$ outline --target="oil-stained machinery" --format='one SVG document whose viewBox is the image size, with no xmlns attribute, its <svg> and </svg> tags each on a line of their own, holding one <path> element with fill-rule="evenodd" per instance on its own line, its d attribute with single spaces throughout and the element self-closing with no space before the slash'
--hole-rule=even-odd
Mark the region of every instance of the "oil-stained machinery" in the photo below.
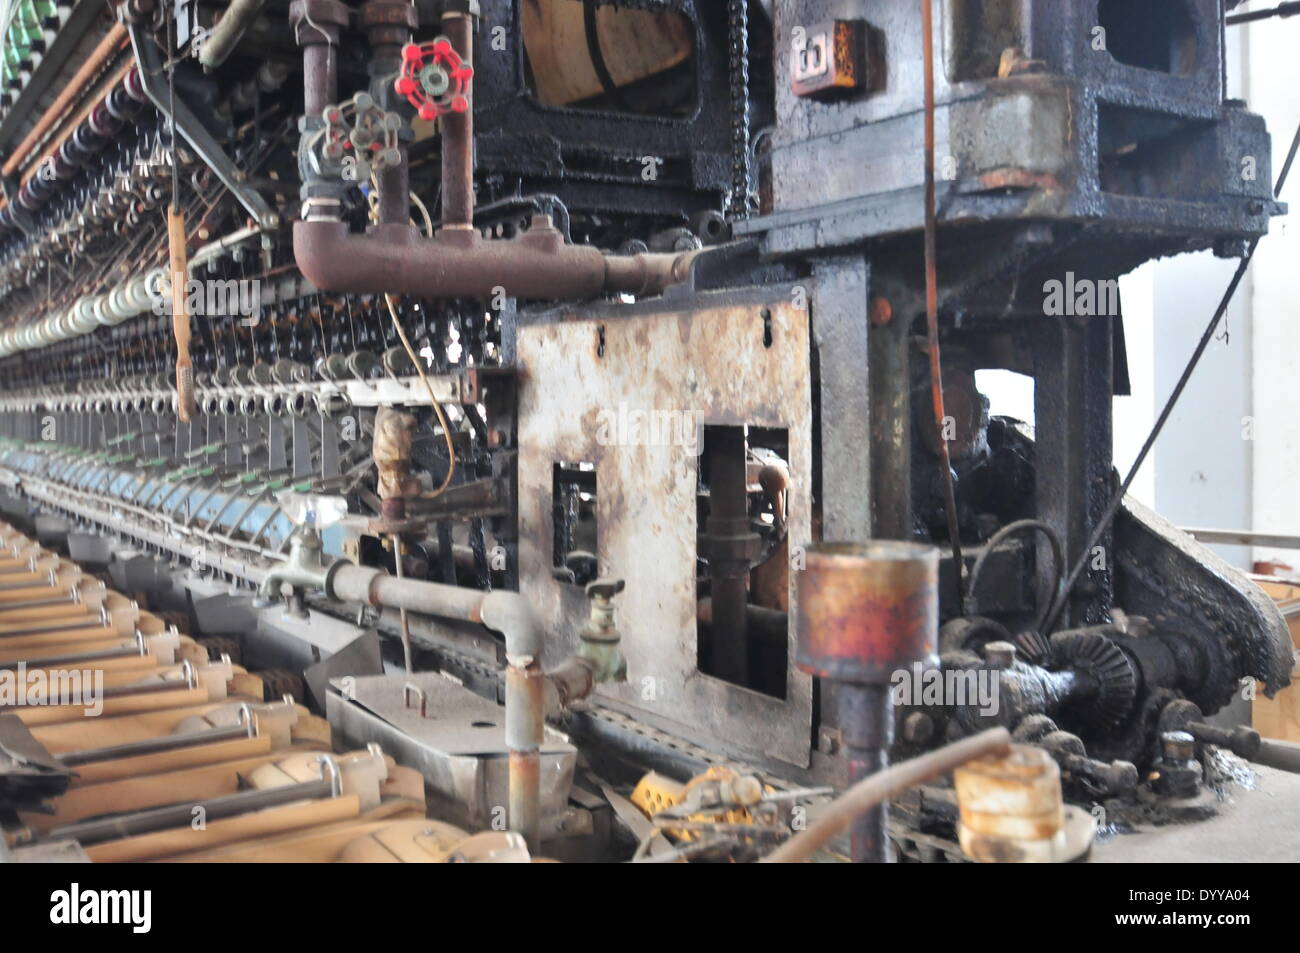
<svg viewBox="0 0 1300 953">
<path fill-rule="evenodd" d="M 1261 747 L 1258 735 L 1209 721 L 1248 683 L 1279 691 L 1294 666 L 1288 629 L 1273 603 L 1223 561 L 1132 501 L 1113 509 L 1112 398 L 1129 387 L 1117 277 L 1151 258 L 1200 249 L 1242 258 L 1280 213 L 1264 122 L 1225 95 L 1225 6 L 1217 0 L 619 0 L 232 0 L 125 0 L 108 17 L 100 3 L 21 0 L 6 37 L 0 120 L 0 428 L 4 518 L 58 568 L 71 560 L 213 647 L 240 650 L 248 667 L 305 676 L 297 690 L 366 765 L 368 743 L 424 775 L 432 814 L 474 830 L 516 831 L 532 851 L 573 858 L 758 859 L 833 808 L 833 794 L 889 765 L 1005 728 L 1018 747 L 863 811 L 833 848 L 856 859 L 1067 858 L 1086 851 L 1100 817 L 1110 830 L 1215 814 L 1217 786 Z M 991 415 L 975 374 L 1005 368 L 1034 379 L 1034 425 Z M 1025 787 L 1024 812 L 1049 819 L 1040 844 L 980 798 L 1006 777 Z M 9 840 L 40 845 L 52 826 L 18 821 Z M 327 758 L 306 772 L 326 785 L 342 770 Z M 13 571 L 36 572 L 36 551 L 18 549 Z M 504 840 L 474 856 L 525 856 Z"/>
</svg>

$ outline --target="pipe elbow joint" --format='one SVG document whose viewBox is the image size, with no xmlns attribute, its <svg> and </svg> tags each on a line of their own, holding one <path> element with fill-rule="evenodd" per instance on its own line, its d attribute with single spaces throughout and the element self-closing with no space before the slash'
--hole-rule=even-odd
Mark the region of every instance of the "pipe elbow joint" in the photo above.
<svg viewBox="0 0 1300 953">
<path fill-rule="evenodd" d="M 480 613 L 482 624 L 490 630 L 500 633 L 505 637 L 507 658 L 511 665 L 525 667 L 535 661 L 540 661 L 544 643 L 542 624 L 531 604 L 521 594 L 505 591 L 496 591 L 489 594 L 482 599 Z"/>
</svg>

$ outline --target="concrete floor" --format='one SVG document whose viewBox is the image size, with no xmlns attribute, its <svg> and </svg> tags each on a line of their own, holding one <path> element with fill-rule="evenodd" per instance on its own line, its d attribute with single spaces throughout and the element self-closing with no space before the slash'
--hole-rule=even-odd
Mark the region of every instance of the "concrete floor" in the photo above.
<svg viewBox="0 0 1300 953">
<path fill-rule="evenodd" d="M 1092 863 L 1209 862 L 1261 862 L 1292 863 L 1300 861 L 1300 776 L 1262 766 L 1253 766 L 1257 776 L 1254 789 L 1246 790 L 1233 786 L 1231 798 L 1221 804 L 1220 813 L 1212 819 L 1187 825 L 1171 825 L 1120 836 L 1093 848 Z"/>
</svg>

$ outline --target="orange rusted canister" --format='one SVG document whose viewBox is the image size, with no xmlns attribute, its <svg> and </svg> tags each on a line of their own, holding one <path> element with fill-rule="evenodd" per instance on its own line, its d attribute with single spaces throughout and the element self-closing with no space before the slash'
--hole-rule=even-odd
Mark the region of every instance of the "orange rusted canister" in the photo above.
<svg viewBox="0 0 1300 953">
<path fill-rule="evenodd" d="M 916 663 L 931 666 L 937 664 L 936 651 L 938 623 L 938 549 L 928 545 L 884 540 L 850 544 L 820 543 L 807 549 L 805 568 L 797 574 L 797 664 L 804 671 L 823 678 L 865 684 L 888 682 L 893 673 Z"/>
</svg>

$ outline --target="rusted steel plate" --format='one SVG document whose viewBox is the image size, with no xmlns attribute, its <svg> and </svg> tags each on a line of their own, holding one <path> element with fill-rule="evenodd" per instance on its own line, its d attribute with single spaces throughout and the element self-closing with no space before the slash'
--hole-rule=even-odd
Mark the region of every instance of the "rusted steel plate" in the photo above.
<svg viewBox="0 0 1300 953">
<path fill-rule="evenodd" d="M 552 471 L 556 462 L 591 462 L 597 465 L 598 573 L 627 579 L 627 590 L 616 598 L 617 619 L 628 664 L 628 683 L 599 687 L 601 700 L 692 741 L 807 766 L 811 715 L 811 678 L 794 668 L 794 629 L 790 626 L 786 699 L 775 698 L 702 674 L 697 667 L 696 609 L 697 491 L 700 441 L 697 426 L 746 424 L 788 429 L 792 490 L 789 501 L 789 538 L 795 553 L 811 539 L 811 401 L 808 314 L 793 307 L 791 295 L 778 288 L 768 300 L 728 304 L 696 310 L 625 314 L 610 306 L 560 322 L 522 327 L 517 338 L 521 380 L 519 483 L 521 586 L 553 634 L 548 662 L 573 649 L 589 610 L 581 588 L 553 580 Z M 655 412 L 664 425 L 656 432 L 645 412 Z"/>
</svg>

